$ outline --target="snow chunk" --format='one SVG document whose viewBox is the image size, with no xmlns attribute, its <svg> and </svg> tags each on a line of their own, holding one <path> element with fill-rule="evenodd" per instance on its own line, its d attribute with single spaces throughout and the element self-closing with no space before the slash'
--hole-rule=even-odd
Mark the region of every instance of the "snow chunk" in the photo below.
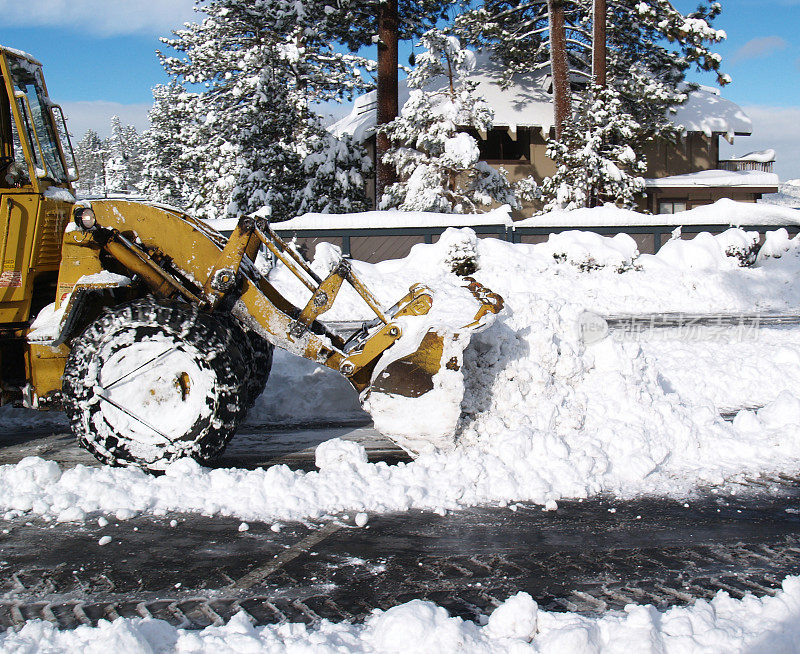
<svg viewBox="0 0 800 654">
<path fill-rule="evenodd" d="M 483 632 L 491 638 L 498 639 L 506 638 L 522 640 L 529 643 L 536 633 L 538 612 L 538 605 L 528 593 L 520 592 L 516 595 L 511 597 L 493 611 Z"/>
<path fill-rule="evenodd" d="M 365 449 L 361 444 L 337 438 L 335 438 L 319 444 L 315 451 L 315 465 L 321 470 L 333 470 L 357 465 L 367 463 L 368 457 Z"/>
</svg>

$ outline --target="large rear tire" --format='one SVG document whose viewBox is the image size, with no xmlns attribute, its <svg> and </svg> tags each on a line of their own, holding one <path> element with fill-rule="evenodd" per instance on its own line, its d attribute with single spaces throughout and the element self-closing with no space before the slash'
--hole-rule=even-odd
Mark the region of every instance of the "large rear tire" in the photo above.
<svg viewBox="0 0 800 654">
<path fill-rule="evenodd" d="M 249 372 L 245 379 L 246 397 L 246 410 L 250 410 L 254 406 L 255 402 L 264 390 L 270 374 L 274 348 L 272 344 L 261 337 L 256 333 L 243 327 L 239 321 L 230 314 L 221 314 L 216 317 L 225 328 L 229 330 L 236 345 L 242 354 Z"/>
<path fill-rule="evenodd" d="M 102 461 L 112 465 L 138 467 L 153 471 L 163 470 L 168 463 L 187 456 L 203 463 L 221 454 L 246 412 L 247 365 L 230 332 L 215 319 L 191 305 L 172 301 L 158 301 L 148 298 L 109 309 L 86 329 L 73 345 L 65 369 L 63 383 L 64 407 L 79 443 Z"/>
</svg>

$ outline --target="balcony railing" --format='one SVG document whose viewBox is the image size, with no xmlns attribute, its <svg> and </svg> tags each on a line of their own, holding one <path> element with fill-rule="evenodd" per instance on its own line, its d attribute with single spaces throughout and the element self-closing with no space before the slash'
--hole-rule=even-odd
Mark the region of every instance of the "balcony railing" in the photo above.
<svg viewBox="0 0 800 654">
<path fill-rule="evenodd" d="M 774 161 L 764 162 L 741 160 L 721 160 L 719 163 L 719 169 L 723 170 L 739 172 L 742 171 L 756 171 L 769 173 L 773 173 Z"/>
</svg>

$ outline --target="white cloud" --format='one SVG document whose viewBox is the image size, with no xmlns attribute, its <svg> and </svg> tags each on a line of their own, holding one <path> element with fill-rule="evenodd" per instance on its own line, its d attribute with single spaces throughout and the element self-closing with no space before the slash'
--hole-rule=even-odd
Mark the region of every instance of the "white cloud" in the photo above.
<svg viewBox="0 0 800 654">
<path fill-rule="evenodd" d="M 102 137 L 107 137 L 110 132 L 110 120 L 113 115 L 118 115 L 124 125 L 134 125 L 139 133 L 143 131 L 149 127 L 148 112 L 151 108 L 151 104 L 126 104 L 104 101 L 78 101 L 62 103 L 67 122 L 68 128 L 74 144 L 81 139 L 88 129 L 93 129 Z"/>
<path fill-rule="evenodd" d="M 786 48 L 788 44 L 781 36 L 768 36 L 751 39 L 735 51 L 730 59 L 731 64 L 735 64 L 746 60 L 769 56 L 772 53 Z"/>
<path fill-rule="evenodd" d="M 192 10 L 195 0 L 0 0 L 0 13 L 4 25 L 8 27 L 58 26 L 80 29 L 96 35 L 106 36 L 128 34 L 168 35 L 171 30 L 181 27 L 184 22 L 191 20 L 194 14 Z"/>
<path fill-rule="evenodd" d="M 737 137 L 733 147 L 722 141 L 720 157 L 724 159 L 731 155 L 741 155 L 747 152 L 771 148 L 776 151 L 776 161 L 775 170 L 782 180 L 800 178 L 800 107 L 745 106 L 744 109 L 753 121 L 753 135 L 748 137 Z"/>
</svg>

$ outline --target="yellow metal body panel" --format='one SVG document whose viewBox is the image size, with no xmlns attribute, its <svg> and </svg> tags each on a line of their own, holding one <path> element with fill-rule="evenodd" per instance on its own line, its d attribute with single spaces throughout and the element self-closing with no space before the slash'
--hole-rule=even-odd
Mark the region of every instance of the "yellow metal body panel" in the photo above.
<svg viewBox="0 0 800 654">
<path fill-rule="evenodd" d="M 60 308 L 62 303 L 72 291 L 75 285 L 81 277 L 98 273 L 103 270 L 100 260 L 100 246 L 94 242 L 90 233 L 77 230 L 64 232 L 59 272 L 56 299 L 56 309 Z"/>
<path fill-rule="evenodd" d="M 176 266 L 201 287 L 206 283 L 225 244 L 225 239 L 202 223 L 181 212 L 146 203 L 114 199 L 92 201 L 92 208 L 95 213 L 98 224 L 106 228 L 117 229 L 130 240 L 138 239 L 147 246 L 156 247 L 168 254 Z"/>
<path fill-rule="evenodd" d="M 63 344 L 57 347 L 52 347 L 47 344 L 35 343 L 29 343 L 26 353 L 26 365 L 30 373 L 29 381 L 37 397 L 42 399 L 55 391 L 60 391 L 62 386 L 62 377 L 69 352 L 69 348 Z"/>
</svg>

